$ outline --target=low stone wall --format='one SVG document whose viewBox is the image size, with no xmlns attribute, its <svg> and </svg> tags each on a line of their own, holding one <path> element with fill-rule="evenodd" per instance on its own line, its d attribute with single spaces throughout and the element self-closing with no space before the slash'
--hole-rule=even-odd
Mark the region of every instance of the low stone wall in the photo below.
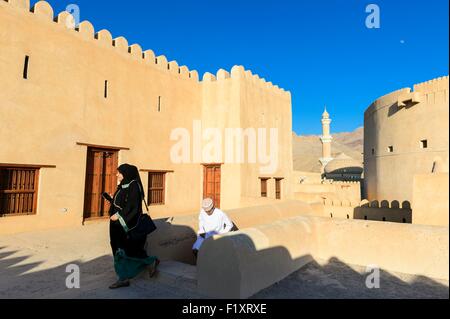
<svg viewBox="0 0 450 319">
<path fill-rule="evenodd" d="M 343 219 L 354 219 L 403 223 L 412 223 L 412 211 L 409 202 L 400 203 L 397 201 L 390 202 L 384 201 L 380 202 L 374 201 L 370 203 L 365 200 L 359 203 L 346 200 L 330 200 L 328 199 L 323 201 L 322 208 L 316 207 L 315 212 L 315 216 Z"/>
<path fill-rule="evenodd" d="M 187 263 L 193 263 L 192 246 L 196 239 L 196 234 L 198 230 L 198 212 L 191 215 L 173 217 L 165 219 L 156 220 L 157 230 L 148 237 L 147 244 L 147 253 L 158 256 L 162 260 L 172 260 Z M 279 201 L 275 204 L 271 204 L 262 206 L 256 206 L 225 211 L 238 229 L 243 229 L 264 224 L 268 224 L 281 219 L 296 216 L 313 214 L 312 209 L 308 204 L 303 202 L 290 200 L 291 201 Z"/>
<path fill-rule="evenodd" d="M 259 291 L 281 280 L 291 273 L 313 260 L 311 254 L 315 249 L 317 233 L 307 218 L 303 217 L 294 218 L 281 220 L 268 225 L 263 225 L 216 237 L 205 241 L 199 253 L 197 267 L 197 273 L 198 287 L 201 292 L 213 298 L 247 298 Z"/>
<path fill-rule="evenodd" d="M 215 298 L 246 298 L 281 280 L 314 259 L 327 259 L 336 258 L 345 263 L 364 266 L 375 265 L 384 270 L 448 280 L 449 276 L 449 246 L 448 227 L 437 227 L 350 220 L 338 220 L 309 216 L 300 216 L 274 222 L 268 225 L 260 225 L 237 232 L 211 238 L 205 241 L 199 255 L 197 267 L 198 287 L 202 293 Z"/>
<path fill-rule="evenodd" d="M 360 265 L 364 266 L 375 265 L 385 270 L 439 279 L 449 280 L 449 228 L 418 225 L 391 223 L 384 223 L 355 220 L 351 221 L 343 220 L 335 220 L 320 218 L 313 218 L 312 221 L 320 234 L 315 257 L 327 260 L 334 257 L 348 264 Z"/>
<path fill-rule="evenodd" d="M 299 184 L 301 183 L 294 184 L 293 191 L 294 189 L 294 198 L 300 200 L 305 200 L 309 201 L 314 200 L 317 195 L 322 198 L 333 199 L 348 199 L 359 202 L 361 199 L 361 183 L 357 182 L 328 181 L 327 181 L 314 184 L 310 183 Z"/>
</svg>

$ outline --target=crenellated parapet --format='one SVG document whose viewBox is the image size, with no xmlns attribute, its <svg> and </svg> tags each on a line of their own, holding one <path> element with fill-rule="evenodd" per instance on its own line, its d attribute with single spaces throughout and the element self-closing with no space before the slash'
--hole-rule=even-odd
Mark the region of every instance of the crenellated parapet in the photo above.
<svg viewBox="0 0 450 319">
<path fill-rule="evenodd" d="M 164 55 L 156 56 L 152 50 L 148 50 L 144 51 L 139 44 L 129 44 L 128 40 L 123 36 L 113 37 L 110 31 L 103 29 L 96 32 L 92 23 L 88 21 L 83 21 L 76 25 L 74 17 L 69 12 L 65 11 L 61 12 L 55 16 L 52 6 L 47 1 L 39 1 L 31 8 L 29 0 L 0 0 L 7 3 L 14 9 L 31 12 L 35 17 L 44 21 L 53 22 L 60 27 L 64 27 L 69 32 L 73 32 L 85 40 L 91 40 L 105 48 L 109 48 L 124 56 L 151 66 L 182 78 L 198 82 L 199 78 L 198 72 L 194 70 L 189 70 L 187 66 L 179 66 L 178 61 L 169 61 Z M 218 70 L 215 76 L 207 71 L 203 76 L 203 82 L 225 81 L 229 79 L 241 79 L 251 86 L 263 89 L 285 97 L 290 97 L 290 93 L 269 82 L 241 66 L 235 65 L 230 72 L 223 69 Z"/>
<path fill-rule="evenodd" d="M 331 184 L 338 185 L 358 185 L 362 182 L 358 181 L 336 181 L 332 180 L 331 183 Z"/>
<path fill-rule="evenodd" d="M 86 40 L 90 40 L 101 46 L 115 51 L 119 54 L 143 64 L 147 66 L 151 66 L 165 71 L 178 77 L 198 82 L 198 72 L 194 70 L 189 70 L 187 66 L 180 67 L 176 61 L 168 61 L 164 55 L 156 57 L 152 50 L 143 51 L 139 44 L 129 44 L 127 39 L 122 36 L 114 38 L 109 30 L 103 29 L 96 32 L 94 27 L 90 21 L 83 21 L 75 26 L 75 19 L 69 12 L 65 11 L 61 12 L 55 16 L 52 6 L 47 1 L 39 1 L 30 7 L 30 0 L 0 0 L 0 2 L 8 3 L 12 9 L 19 10 L 32 13 L 35 18 L 52 23 L 55 23 L 55 27 L 61 27 L 69 32 L 71 32 Z"/>
<path fill-rule="evenodd" d="M 250 86 L 261 89 L 278 94 L 285 97 L 290 97 L 290 92 L 278 87 L 277 85 L 273 85 L 272 82 L 267 82 L 265 79 L 261 78 L 256 74 L 255 75 L 249 70 L 245 70 L 244 66 L 235 65 L 229 72 L 223 69 L 218 70 L 215 75 L 207 71 L 203 76 L 203 82 L 221 82 L 229 80 L 237 79 L 243 81 Z"/>
<path fill-rule="evenodd" d="M 441 93 L 448 103 L 449 81 L 449 76 L 444 76 L 442 77 L 436 78 L 422 83 L 416 84 L 412 88 L 404 88 L 390 93 L 379 98 L 371 104 L 365 112 L 365 117 L 368 117 L 381 108 L 394 104 L 401 108 L 407 105 L 413 105 L 427 101 L 430 105 L 430 100 L 426 98 L 426 94 Z"/>
<path fill-rule="evenodd" d="M 404 201 L 400 203 L 398 200 L 390 201 L 384 200 L 380 201 L 376 200 L 371 201 L 365 200 L 358 202 L 354 200 L 346 199 L 331 199 L 327 198 L 322 201 L 325 206 L 338 207 L 354 207 L 371 208 L 380 209 L 411 210 L 411 205 L 409 201 Z"/>
<path fill-rule="evenodd" d="M 449 89 L 449 76 L 444 76 L 442 77 L 436 78 L 431 80 L 414 85 L 414 91 L 417 92 L 426 93 L 444 91 L 448 91 Z"/>
<path fill-rule="evenodd" d="M 385 95 L 379 98 L 372 103 L 367 109 L 364 114 L 365 118 L 369 117 L 375 112 L 381 108 L 390 105 L 397 103 L 399 97 L 403 95 L 407 95 L 411 93 L 411 88 L 405 88 L 398 90 Z"/>
</svg>

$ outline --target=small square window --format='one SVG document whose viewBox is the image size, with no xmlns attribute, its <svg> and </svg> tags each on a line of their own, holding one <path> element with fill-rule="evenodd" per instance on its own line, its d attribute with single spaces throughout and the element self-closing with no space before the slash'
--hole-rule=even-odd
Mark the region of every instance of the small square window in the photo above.
<svg viewBox="0 0 450 319">
<path fill-rule="evenodd" d="M 394 151 L 394 147 L 393 146 L 389 146 L 388 148 L 388 152 L 391 153 L 395 152 Z"/>
<path fill-rule="evenodd" d="M 426 140 L 421 140 L 420 144 L 422 149 L 424 149 L 428 148 L 428 141 Z"/>
</svg>

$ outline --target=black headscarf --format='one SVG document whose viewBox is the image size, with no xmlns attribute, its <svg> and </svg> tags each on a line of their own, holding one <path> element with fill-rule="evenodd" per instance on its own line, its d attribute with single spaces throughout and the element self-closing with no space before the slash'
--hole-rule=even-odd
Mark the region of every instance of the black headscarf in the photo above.
<svg viewBox="0 0 450 319">
<path fill-rule="evenodd" d="M 144 200 L 144 198 L 145 198 L 143 185 L 141 180 L 139 172 L 137 167 L 132 165 L 127 164 L 123 164 L 119 166 L 117 170 L 123 175 L 123 179 L 120 184 L 121 185 L 119 186 L 128 184 L 132 182 L 133 180 L 139 184 L 142 199 Z"/>
</svg>

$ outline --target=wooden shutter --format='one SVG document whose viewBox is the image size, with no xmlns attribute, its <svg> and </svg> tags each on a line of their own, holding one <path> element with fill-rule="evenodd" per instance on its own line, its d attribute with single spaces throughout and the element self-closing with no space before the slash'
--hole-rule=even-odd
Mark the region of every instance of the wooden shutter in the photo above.
<svg viewBox="0 0 450 319">
<path fill-rule="evenodd" d="M 37 190 L 39 174 L 39 168 L 26 168 L 4 167 L 0 167 L 0 216 L 25 215 L 36 214 L 37 198 Z"/>
<path fill-rule="evenodd" d="M 148 189 L 148 199 L 149 205 L 165 205 L 165 178 L 166 172 L 149 172 Z"/>
<path fill-rule="evenodd" d="M 275 191 L 276 199 L 281 199 L 281 183 L 282 179 L 278 178 L 276 180 L 275 178 L 275 183 L 276 187 Z"/>
<path fill-rule="evenodd" d="M 260 179 L 261 183 L 261 197 L 267 197 L 267 183 L 268 179 L 266 178 L 262 178 Z"/>
</svg>

